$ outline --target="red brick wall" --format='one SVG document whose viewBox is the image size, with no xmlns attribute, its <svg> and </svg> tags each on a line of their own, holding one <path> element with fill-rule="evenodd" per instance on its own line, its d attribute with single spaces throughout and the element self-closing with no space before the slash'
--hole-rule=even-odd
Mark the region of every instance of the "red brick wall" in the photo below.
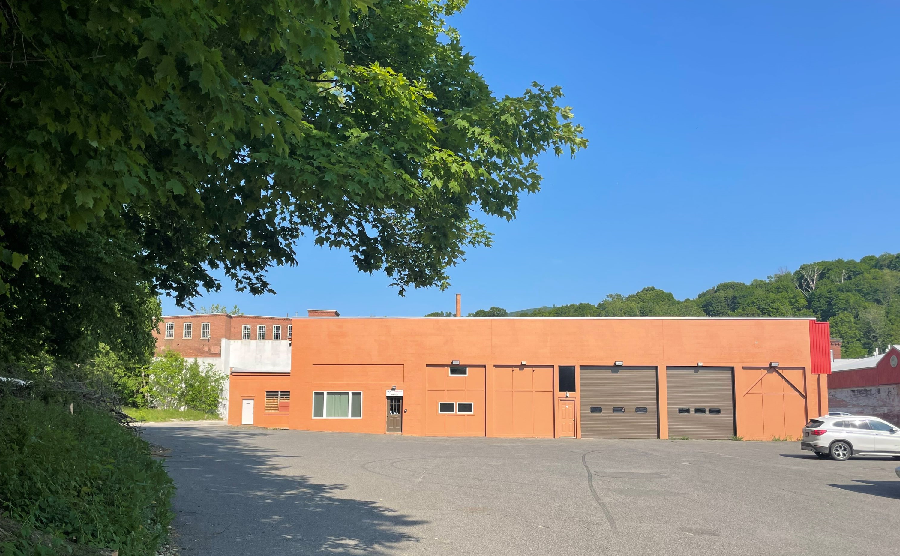
<svg viewBox="0 0 900 556">
<path fill-rule="evenodd" d="M 290 318 L 217 314 L 199 315 L 163 316 L 158 330 L 154 332 L 157 355 L 165 350 L 176 350 L 185 357 L 221 357 L 221 339 L 242 340 L 242 325 L 251 325 L 251 339 L 257 339 L 257 325 L 266 325 L 266 340 L 273 339 L 273 325 L 281 325 L 282 340 L 287 341 L 288 325 L 292 324 Z M 183 325 L 187 322 L 192 323 L 192 337 L 188 339 L 183 338 Z M 210 340 L 201 338 L 202 323 L 210 323 Z M 166 323 L 174 323 L 174 338 L 165 339 Z"/>
</svg>

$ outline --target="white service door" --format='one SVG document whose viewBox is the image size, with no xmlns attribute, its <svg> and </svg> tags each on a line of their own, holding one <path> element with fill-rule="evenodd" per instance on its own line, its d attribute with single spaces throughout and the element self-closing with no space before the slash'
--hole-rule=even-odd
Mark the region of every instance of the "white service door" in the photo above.
<svg viewBox="0 0 900 556">
<path fill-rule="evenodd" d="M 241 425 L 253 425 L 254 399 L 243 399 L 242 402 L 242 414 Z"/>
</svg>

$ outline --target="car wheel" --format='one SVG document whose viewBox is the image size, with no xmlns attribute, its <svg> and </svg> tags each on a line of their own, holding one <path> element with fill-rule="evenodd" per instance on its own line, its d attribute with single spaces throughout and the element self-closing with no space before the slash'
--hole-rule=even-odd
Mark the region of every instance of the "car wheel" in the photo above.
<svg viewBox="0 0 900 556">
<path fill-rule="evenodd" d="M 828 452 L 815 452 L 815 454 L 818 458 L 823 459 L 830 457 L 830 453 Z"/>
<path fill-rule="evenodd" d="M 852 450 L 851 446 L 846 441 L 835 441 L 830 448 L 830 457 L 837 461 L 845 461 L 851 456 Z"/>
</svg>

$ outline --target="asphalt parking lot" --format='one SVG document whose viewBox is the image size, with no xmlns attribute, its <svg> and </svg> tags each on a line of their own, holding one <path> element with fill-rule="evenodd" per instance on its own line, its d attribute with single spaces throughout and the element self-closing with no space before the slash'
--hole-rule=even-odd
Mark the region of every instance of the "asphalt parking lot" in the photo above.
<svg viewBox="0 0 900 556">
<path fill-rule="evenodd" d="M 859 458 L 844 462 L 821 460 L 800 450 L 797 442 L 468 439 L 428 438 L 238 428 L 221 425 L 177 423 L 148 426 L 143 434 L 148 441 L 170 449 L 165 462 L 179 489 L 174 501 L 176 541 L 183 555 L 384 554 L 396 555 L 647 554 L 683 555 L 742 554 L 896 554 L 900 545 L 900 479 L 893 473 L 900 461 L 887 458 Z"/>
</svg>

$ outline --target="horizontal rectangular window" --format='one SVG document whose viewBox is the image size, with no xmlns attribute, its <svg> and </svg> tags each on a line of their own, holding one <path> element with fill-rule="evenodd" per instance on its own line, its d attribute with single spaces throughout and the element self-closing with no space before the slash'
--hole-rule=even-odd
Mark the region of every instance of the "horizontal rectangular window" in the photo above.
<svg viewBox="0 0 900 556">
<path fill-rule="evenodd" d="M 714 415 L 718 415 L 722 413 L 721 408 L 709 408 L 709 414 Z"/>
<path fill-rule="evenodd" d="M 362 392 L 328 392 L 313 392 L 313 418 L 362 418 Z"/>
<path fill-rule="evenodd" d="M 623 413 L 625 412 L 625 408 L 623 407 L 613 407 L 612 413 Z"/>
<path fill-rule="evenodd" d="M 706 408 L 695 408 L 694 411 L 695 414 L 705 414 L 707 413 Z"/>
<path fill-rule="evenodd" d="M 201 339 L 210 339 L 210 323 L 202 323 L 201 326 Z"/>
<path fill-rule="evenodd" d="M 472 414 L 474 405 L 470 402 L 457 402 L 457 414 Z"/>
<path fill-rule="evenodd" d="M 445 414 L 446 413 L 455 413 L 455 403 L 451 402 L 439 402 L 439 413 Z"/>
<path fill-rule="evenodd" d="M 647 407 L 639 406 L 640 407 L 635 407 L 635 413 L 648 413 L 648 409 Z"/>
<path fill-rule="evenodd" d="M 468 376 L 468 367 L 452 366 L 449 369 L 449 376 Z"/>
<path fill-rule="evenodd" d="M 592 413 L 602 413 L 603 409 L 601 406 L 590 406 L 589 412 Z"/>
<path fill-rule="evenodd" d="M 243 325 L 242 328 L 242 339 L 245 340 L 250 340 L 251 338 L 251 326 L 249 325 Z"/>
<path fill-rule="evenodd" d="M 678 409 L 678 414 L 690 414 L 690 408 L 686 408 L 683 407 L 679 408 Z"/>
<path fill-rule="evenodd" d="M 287 412 L 289 409 L 290 395 L 290 391 L 266 391 L 265 396 L 265 412 Z"/>
<path fill-rule="evenodd" d="M 170 322 L 166 322 L 168 323 L 165 323 L 165 338 L 169 339 L 174 338 L 174 323 Z"/>
<path fill-rule="evenodd" d="M 575 367 L 573 366 L 559 366 L 559 377 L 558 384 L 559 392 L 576 392 Z"/>
</svg>

